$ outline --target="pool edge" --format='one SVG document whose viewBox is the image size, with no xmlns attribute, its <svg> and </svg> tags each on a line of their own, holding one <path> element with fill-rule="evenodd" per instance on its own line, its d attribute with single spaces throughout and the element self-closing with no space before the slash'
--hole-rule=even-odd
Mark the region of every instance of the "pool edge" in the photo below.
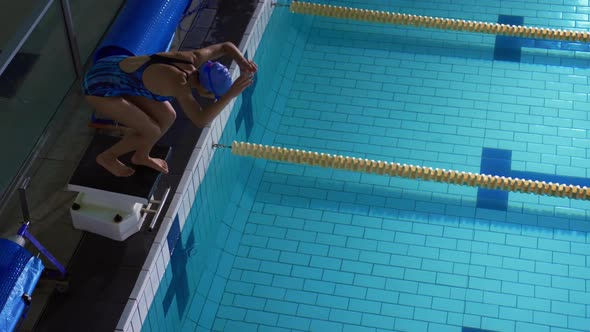
<svg viewBox="0 0 590 332">
<path fill-rule="evenodd" d="M 203 129 L 186 166 L 176 191 L 172 196 L 170 205 L 167 210 L 144 263 L 116 327 L 114 331 L 135 332 L 140 332 L 146 318 L 158 287 L 170 261 L 170 255 L 167 237 L 176 217 L 182 232 L 189 211 L 194 201 L 194 193 L 198 188 L 211 161 L 212 155 L 212 144 L 218 141 L 225 127 L 235 103 L 235 98 L 226 106 L 218 117 L 209 125 Z M 272 0 L 260 0 L 249 22 L 238 47 L 242 52 L 248 52 L 253 58 L 273 10 Z M 230 70 L 233 79 L 237 78 L 238 72 L 236 64 L 232 63 Z M 189 195 L 189 191 L 193 191 L 193 195 Z"/>
</svg>

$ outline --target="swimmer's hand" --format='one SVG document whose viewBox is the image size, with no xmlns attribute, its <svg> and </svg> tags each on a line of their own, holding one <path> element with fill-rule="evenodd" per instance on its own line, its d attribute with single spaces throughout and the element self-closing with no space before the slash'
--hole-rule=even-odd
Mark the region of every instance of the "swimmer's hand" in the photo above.
<svg viewBox="0 0 590 332">
<path fill-rule="evenodd" d="M 238 79 L 236 79 L 226 94 L 228 97 L 232 98 L 236 97 L 241 94 L 244 89 L 245 89 L 253 83 L 253 74 L 247 73 L 242 73 Z"/>
<path fill-rule="evenodd" d="M 240 65 L 240 73 L 245 74 L 243 73 L 248 73 L 251 75 L 252 75 L 257 72 L 258 67 L 257 66 L 257 65 L 254 61 L 250 60 L 248 60 L 244 58 L 244 59 Z"/>
</svg>

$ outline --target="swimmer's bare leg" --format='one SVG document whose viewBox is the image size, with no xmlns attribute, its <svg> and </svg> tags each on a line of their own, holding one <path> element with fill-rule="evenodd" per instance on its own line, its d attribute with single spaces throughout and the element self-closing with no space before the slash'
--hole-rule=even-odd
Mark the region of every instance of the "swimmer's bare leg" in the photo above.
<svg viewBox="0 0 590 332">
<path fill-rule="evenodd" d="M 125 165 L 119 161 L 117 157 L 107 151 L 99 154 L 96 158 L 96 162 L 108 171 L 114 175 L 120 177 L 127 177 L 133 175 L 135 171 L 131 168 Z"/>
<path fill-rule="evenodd" d="M 172 125 L 176 118 L 176 113 L 170 102 L 160 102 L 143 97 L 135 96 L 128 96 L 128 100 L 129 100 L 136 105 L 150 117 L 159 128 L 160 132 L 159 136 L 150 138 L 153 139 L 141 148 L 137 149 L 131 160 L 132 163 L 149 167 L 159 170 L 164 173 L 168 173 L 169 171 L 167 162 L 162 159 L 150 157 L 149 153 L 157 141 Z"/>
<path fill-rule="evenodd" d="M 129 152 L 150 150 L 153 145 L 161 135 L 160 127 L 144 112 L 125 98 L 121 97 L 108 97 L 86 96 L 86 100 L 101 114 L 132 129 L 129 134 L 125 136 L 117 143 L 97 156 L 96 161 L 115 176 L 125 177 L 133 174 L 134 170 L 119 161 L 118 157 Z M 162 172 L 168 172 L 167 167 L 163 167 L 156 163 L 145 163 L 146 166 L 151 167 Z"/>
</svg>

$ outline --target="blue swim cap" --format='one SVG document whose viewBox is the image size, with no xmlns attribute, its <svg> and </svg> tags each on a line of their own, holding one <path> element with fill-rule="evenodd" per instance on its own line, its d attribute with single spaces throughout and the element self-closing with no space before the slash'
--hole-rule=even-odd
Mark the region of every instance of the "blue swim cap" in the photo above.
<svg viewBox="0 0 590 332">
<path fill-rule="evenodd" d="M 214 62 L 208 61 L 207 63 L 203 64 L 199 70 L 199 79 L 202 86 L 206 89 L 214 94 L 216 99 L 218 99 L 223 95 L 231 88 L 232 82 L 231 75 L 227 67 L 222 64 L 218 62 Z"/>
</svg>

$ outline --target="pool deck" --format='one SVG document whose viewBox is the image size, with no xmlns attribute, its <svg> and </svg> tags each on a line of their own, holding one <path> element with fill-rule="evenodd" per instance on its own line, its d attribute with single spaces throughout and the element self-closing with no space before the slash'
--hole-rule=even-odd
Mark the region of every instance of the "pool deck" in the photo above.
<svg viewBox="0 0 590 332">
<path fill-rule="evenodd" d="M 35 289 L 33 305 L 18 331 L 114 331 L 157 232 L 157 228 L 152 232 L 142 230 L 121 243 L 104 237 L 73 229 L 69 209 L 77 193 L 65 190 L 69 179 L 95 132 L 86 125 L 92 110 L 84 103 L 79 84 L 75 84 L 58 113 L 56 121 L 63 123 L 55 130 L 59 133 L 38 156 L 31 167 L 32 180 L 27 192 L 32 222 L 31 231 L 50 252 L 61 262 L 67 265 L 69 276 L 69 290 L 65 293 L 56 292 L 54 282 L 41 280 Z M 228 0 L 220 1 L 210 0 L 197 21 L 194 16 L 182 22 L 183 31 L 173 47 L 183 51 L 229 40 L 238 45 L 259 0 Z M 193 126 L 178 106 L 174 105 L 177 110 L 177 121 L 165 136 L 161 139 L 160 144 L 172 146 L 172 156 L 169 162 L 171 173 L 162 177 L 155 196 L 161 197 L 165 188 L 170 187 L 174 193 L 202 130 Z M 1 220 L 7 220 L 14 225 L 0 230 L 1 235 L 13 234 L 22 218 L 16 193 L 0 215 Z M 52 267 L 45 259 L 45 266 Z M 221 59 L 226 63 L 230 59 Z"/>
</svg>

